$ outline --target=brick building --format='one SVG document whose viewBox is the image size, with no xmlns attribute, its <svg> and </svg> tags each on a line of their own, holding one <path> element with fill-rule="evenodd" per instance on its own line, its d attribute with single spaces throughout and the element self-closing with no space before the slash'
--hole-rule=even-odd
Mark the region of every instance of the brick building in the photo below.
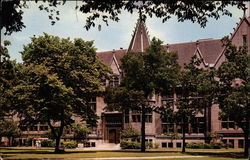
<svg viewBox="0 0 250 160">
<path fill-rule="evenodd" d="M 103 143 L 119 143 L 120 139 L 120 131 L 131 126 L 139 131 L 140 131 L 141 117 L 140 113 L 133 111 L 126 111 L 125 113 L 117 112 L 105 112 L 104 109 L 106 106 L 102 97 L 97 97 L 90 100 L 97 114 L 100 118 L 97 126 L 89 136 L 89 146 L 97 146 Z M 207 122 L 208 131 L 221 134 L 224 136 L 220 140 L 224 142 L 228 142 L 232 143 L 234 148 L 243 148 L 244 142 L 243 133 L 241 129 L 236 126 L 234 122 L 229 119 L 219 120 L 219 109 L 218 105 L 212 105 L 204 115 L 197 115 L 197 123 L 199 123 L 198 127 L 189 126 L 188 131 L 186 135 L 187 143 L 192 142 L 204 142 L 203 124 Z M 204 69 L 217 68 L 226 60 L 224 54 L 225 48 L 222 44 L 221 39 L 201 39 L 194 42 L 190 42 L 164 45 L 165 51 L 177 51 L 178 55 L 178 61 L 181 66 L 189 62 L 192 56 L 195 55 L 203 60 L 201 65 Z M 106 85 L 118 85 L 122 76 L 121 63 L 120 59 L 128 52 L 144 52 L 146 48 L 150 45 L 150 40 L 148 32 L 144 23 L 138 20 L 130 44 L 127 49 L 114 50 L 97 53 L 97 56 L 101 59 L 103 63 L 109 66 L 117 76 L 112 79 L 112 81 L 106 81 Z M 154 112 L 146 115 L 146 141 L 159 143 L 161 147 L 181 147 L 182 145 L 181 139 L 177 140 L 171 140 L 171 137 L 166 135 L 167 132 L 180 132 L 180 127 L 161 120 L 160 115 Z M 242 17 L 230 37 L 230 38 L 235 45 L 240 46 L 244 44 L 250 45 L 250 20 L 245 16 Z M 36 140 L 46 139 L 45 132 L 49 129 L 46 124 L 39 124 L 29 128 L 22 128 L 23 132 L 22 136 L 18 141 L 20 145 L 24 144 L 27 139 L 32 139 L 29 144 L 34 145 Z M 178 92 L 168 97 L 162 97 L 154 95 L 151 100 L 157 105 L 163 104 L 166 98 L 178 98 Z M 71 133 L 64 135 L 63 139 L 68 139 L 72 138 Z M 75 118 L 77 122 L 81 119 Z M 205 120 L 204 116 L 207 116 L 206 121 Z"/>
</svg>

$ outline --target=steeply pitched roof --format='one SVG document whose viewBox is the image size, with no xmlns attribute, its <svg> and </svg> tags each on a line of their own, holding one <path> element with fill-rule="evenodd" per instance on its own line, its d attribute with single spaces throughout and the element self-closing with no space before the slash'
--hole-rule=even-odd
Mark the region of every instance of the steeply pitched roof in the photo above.
<svg viewBox="0 0 250 160">
<path fill-rule="evenodd" d="M 150 41 L 148 33 L 144 22 L 139 19 L 136 25 L 136 27 L 133 34 L 130 44 L 128 48 L 128 51 L 135 52 L 144 52 L 147 47 L 149 47 L 150 43 Z"/>
<path fill-rule="evenodd" d="M 178 60 L 177 60 L 180 66 L 184 67 L 185 62 L 186 64 L 190 62 L 192 56 L 194 56 L 198 49 L 199 51 L 205 64 L 214 64 L 217 58 L 223 50 L 221 39 L 208 39 L 206 40 L 200 40 L 196 42 L 179 43 L 175 44 L 168 44 L 163 46 L 166 50 L 167 51 L 174 51 L 178 53 Z M 124 50 L 117 50 L 97 53 L 97 56 L 102 60 L 104 64 L 109 65 L 111 64 L 113 56 L 115 57 L 118 63 L 118 65 L 121 65 L 121 58 L 126 54 L 127 50 L 123 49 Z"/>
<path fill-rule="evenodd" d="M 171 51 L 175 52 L 174 51 L 178 53 L 178 62 L 180 66 L 181 64 L 182 68 L 186 62 L 187 64 L 191 59 L 191 58 L 194 54 L 196 50 L 196 43 L 194 42 L 190 42 L 188 43 L 183 43 L 173 44 L 165 45 L 164 48 L 168 51 L 173 52 Z"/>
<path fill-rule="evenodd" d="M 111 64 L 113 57 L 115 57 L 118 63 L 118 65 L 121 65 L 121 61 L 120 61 L 123 56 L 127 51 L 126 49 L 122 49 L 120 50 L 107 51 L 103 52 L 98 52 L 97 55 L 102 61 L 104 64 L 109 65 Z"/>
</svg>

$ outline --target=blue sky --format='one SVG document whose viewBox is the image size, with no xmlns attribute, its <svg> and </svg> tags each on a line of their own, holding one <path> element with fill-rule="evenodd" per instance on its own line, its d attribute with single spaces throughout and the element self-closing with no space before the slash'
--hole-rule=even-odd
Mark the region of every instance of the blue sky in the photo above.
<svg viewBox="0 0 250 160">
<path fill-rule="evenodd" d="M 48 17 L 48 13 L 39 10 L 38 7 L 41 3 L 28 2 L 29 9 L 24 10 L 23 20 L 26 28 L 19 32 L 11 34 L 11 36 L 5 36 L 2 31 L 2 40 L 9 40 L 13 44 L 9 47 L 9 51 L 12 58 L 20 62 L 21 60 L 21 56 L 19 52 L 23 50 L 23 45 L 30 43 L 30 38 L 34 35 L 41 35 L 45 32 L 54 35 L 62 37 L 69 37 L 72 39 L 77 38 L 81 38 L 85 40 L 94 40 L 94 45 L 97 49 L 97 51 L 104 51 L 122 48 L 127 48 L 129 45 L 138 15 L 125 12 L 121 13 L 119 22 L 109 22 L 109 26 L 106 26 L 99 21 L 95 22 L 98 24 L 103 24 L 100 32 L 97 27 L 91 28 L 88 32 L 83 28 L 85 21 L 86 15 L 76 11 L 73 9 L 77 2 L 67 2 L 65 5 L 57 7 L 60 11 L 60 21 L 56 22 L 56 24 L 52 26 Z M 195 41 L 199 39 L 212 38 L 222 38 L 222 37 L 230 34 L 236 26 L 236 23 L 239 22 L 239 18 L 243 15 L 242 11 L 236 8 L 230 7 L 230 11 L 234 14 L 232 17 L 224 16 L 217 20 L 210 19 L 205 28 L 201 28 L 199 24 L 193 23 L 189 21 L 181 22 L 177 22 L 176 18 L 174 17 L 164 23 L 159 19 L 155 18 L 147 19 L 146 24 L 149 32 L 150 38 L 157 37 L 164 41 L 164 44 L 170 43 L 177 43 Z"/>
</svg>

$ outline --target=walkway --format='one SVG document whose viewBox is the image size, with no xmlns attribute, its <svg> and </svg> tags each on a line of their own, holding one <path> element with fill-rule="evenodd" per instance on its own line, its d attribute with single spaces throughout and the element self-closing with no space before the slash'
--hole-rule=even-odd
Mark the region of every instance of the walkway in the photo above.
<svg viewBox="0 0 250 160">
<path fill-rule="evenodd" d="M 197 158 L 206 157 L 204 156 L 156 156 L 152 157 L 115 157 L 99 158 L 89 158 L 73 159 L 45 159 L 48 160 L 126 160 L 133 159 L 131 160 L 138 159 L 164 159 L 179 158 Z"/>
</svg>

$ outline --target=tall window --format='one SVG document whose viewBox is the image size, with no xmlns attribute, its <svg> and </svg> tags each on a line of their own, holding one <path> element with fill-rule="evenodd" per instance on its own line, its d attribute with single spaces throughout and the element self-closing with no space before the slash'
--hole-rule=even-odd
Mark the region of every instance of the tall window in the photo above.
<svg viewBox="0 0 250 160">
<path fill-rule="evenodd" d="M 141 122 L 141 112 L 136 110 L 132 110 L 132 122 Z"/>
<path fill-rule="evenodd" d="M 152 111 L 148 112 L 145 114 L 145 122 L 148 123 L 152 123 Z"/>
<path fill-rule="evenodd" d="M 247 45 L 247 35 L 244 35 L 242 36 L 243 40 L 243 45 Z"/>
<path fill-rule="evenodd" d="M 223 130 L 224 129 L 235 129 L 235 124 L 233 120 L 229 118 L 222 118 L 221 125 Z"/>
<path fill-rule="evenodd" d="M 93 97 L 89 99 L 88 102 L 89 105 L 91 109 L 95 112 L 96 112 L 96 97 Z"/>
<path fill-rule="evenodd" d="M 125 123 L 129 123 L 129 109 L 126 109 L 125 112 Z"/>
<path fill-rule="evenodd" d="M 204 117 L 195 117 L 194 122 L 192 126 L 192 133 L 204 133 L 204 125 L 205 121 Z"/>
<path fill-rule="evenodd" d="M 167 133 L 174 132 L 174 124 L 170 122 L 167 118 L 163 118 L 165 119 L 162 119 L 162 133 Z"/>
<path fill-rule="evenodd" d="M 119 76 L 113 76 L 109 81 L 109 85 L 112 86 L 118 86 L 119 84 Z"/>
</svg>

